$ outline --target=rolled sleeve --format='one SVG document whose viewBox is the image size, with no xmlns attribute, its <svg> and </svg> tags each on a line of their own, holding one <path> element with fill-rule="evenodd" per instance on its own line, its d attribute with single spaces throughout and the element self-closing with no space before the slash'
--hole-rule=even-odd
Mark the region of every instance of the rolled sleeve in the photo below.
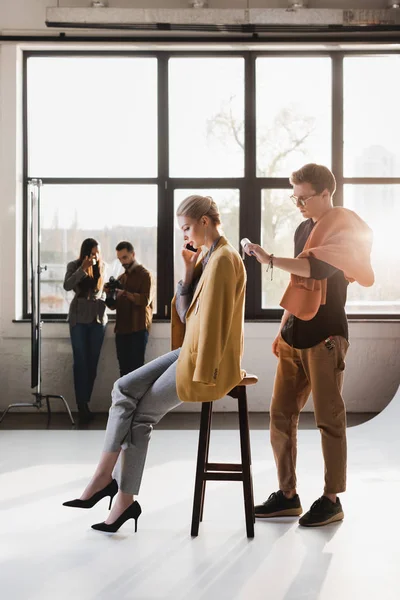
<svg viewBox="0 0 400 600">
<path fill-rule="evenodd" d="M 186 314 L 188 310 L 192 300 L 193 296 L 193 288 L 191 284 L 183 284 L 183 281 L 178 281 L 175 299 L 176 310 L 180 319 L 182 323 L 186 323 Z"/>
<path fill-rule="evenodd" d="M 136 305 L 148 307 L 152 301 L 152 281 L 150 273 L 145 275 L 140 287 L 140 292 L 131 292 L 132 300 Z"/>
<path fill-rule="evenodd" d="M 63 286 L 66 291 L 70 291 L 74 289 L 79 283 L 81 281 L 87 277 L 87 273 L 79 266 L 78 268 L 76 262 L 72 262 L 67 265 L 67 269 L 64 280 Z"/>
</svg>

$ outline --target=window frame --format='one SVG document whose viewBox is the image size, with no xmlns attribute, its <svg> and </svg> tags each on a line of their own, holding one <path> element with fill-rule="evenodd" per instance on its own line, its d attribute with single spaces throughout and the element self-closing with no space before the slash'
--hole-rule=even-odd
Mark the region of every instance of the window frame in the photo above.
<svg viewBox="0 0 400 600">
<path fill-rule="evenodd" d="M 29 319 L 28 306 L 28 235 L 29 231 L 28 200 L 28 182 L 34 178 L 41 179 L 44 185 L 106 184 L 157 184 L 158 192 L 157 240 L 157 299 L 158 313 L 153 317 L 156 322 L 170 319 L 170 304 L 174 293 L 173 284 L 174 190 L 178 188 L 235 188 L 239 190 L 239 239 L 247 237 L 256 243 L 260 243 L 261 229 L 261 190 L 266 189 L 292 189 L 288 178 L 270 178 L 258 177 L 256 171 L 256 59 L 260 57 L 330 57 L 332 69 L 332 106 L 331 167 L 337 182 L 337 189 L 333 200 L 335 206 L 343 206 L 343 190 L 345 184 L 400 184 L 400 177 L 343 177 L 343 108 L 344 98 L 343 75 L 343 57 L 400 54 L 399 50 L 359 50 L 339 51 L 333 50 L 283 51 L 256 51 L 239 49 L 227 51 L 176 51 L 63 50 L 41 51 L 31 50 L 23 52 L 23 86 L 22 109 L 23 142 L 22 149 L 23 179 L 23 280 L 22 284 L 23 300 L 23 319 Z M 77 56 L 111 56 L 153 57 L 157 59 L 157 98 L 158 172 L 156 177 L 136 178 L 41 178 L 39 173 L 28 177 L 28 144 L 27 77 L 28 61 L 30 57 Z M 169 58 L 212 57 L 223 57 L 244 58 L 244 177 L 234 178 L 169 177 L 169 107 L 168 102 Z M 247 321 L 276 321 L 280 319 L 283 311 L 279 309 L 262 309 L 261 279 L 261 265 L 256 261 L 245 260 L 248 279 L 245 317 Z M 399 313 L 349 313 L 349 320 L 391 320 L 400 318 Z M 65 320 L 66 313 L 41 313 L 44 320 Z"/>
</svg>

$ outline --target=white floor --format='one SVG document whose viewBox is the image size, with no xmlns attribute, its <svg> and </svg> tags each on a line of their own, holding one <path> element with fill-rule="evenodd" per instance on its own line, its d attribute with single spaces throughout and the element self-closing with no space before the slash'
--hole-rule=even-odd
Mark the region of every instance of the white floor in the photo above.
<svg viewBox="0 0 400 600">
<path fill-rule="evenodd" d="M 400 488 L 400 397 L 399 393 L 383 413 L 368 423 L 349 429 L 349 472 L 347 493 L 342 495 L 345 517 L 344 522 L 317 529 L 299 528 L 296 520 L 257 521 L 255 540 L 248 540 L 245 533 L 242 493 L 240 483 L 210 482 L 206 496 L 204 520 L 197 538 L 190 538 L 190 526 L 197 440 L 197 431 L 158 430 L 153 435 L 140 498 L 143 513 L 138 522 L 138 534 L 133 534 L 133 521 L 126 523 L 116 535 L 104 534 L 91 530 L 90 524 L 104 520 L 107 510 L 107 499 L 90 510 L 67 509 L 61 505 L 64 500 L 78 496 L 93 469 L 103 438 L 102 431 L 0 431 L 0 599 L 5 600 L 126 600 L 195 600 L 199 599 L 222 600 L 400 600 L 400 527 L 397 504 Z M 322 493 L 323 469 L 318 431 L 299 431 L 299 492 L 305 509 Z M 256 502 L 262 501 L 277 488 L 274 465 L 266 431 L 252 431 L 253 468 Z M 238 433 L 229 429 L 212 432 L 211 460 L 232 461 L 238 458 Z"/>
</svg>

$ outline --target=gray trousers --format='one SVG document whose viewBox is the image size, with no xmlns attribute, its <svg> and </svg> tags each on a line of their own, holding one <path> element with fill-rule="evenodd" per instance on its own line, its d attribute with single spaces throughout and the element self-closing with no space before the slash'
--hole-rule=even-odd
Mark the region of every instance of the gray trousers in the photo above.
<svg viewBox="0 0 400 600">
<path fill-rule="evenodd" d="M 103 452 L 116 452 L 121 450 L 113 475 L 117 481 L 121 491 L 130 494 L 138 494 L 142 478 L 147 453 L 148 445 L 154 425 L 158 423 L 165 414 L 180 404 L 176 389 L 176 369 L 180 348 L 162 356 L 117 380 L 112 390 L 112 404 L 110 409 L 105 438 Z"/>
</svg>

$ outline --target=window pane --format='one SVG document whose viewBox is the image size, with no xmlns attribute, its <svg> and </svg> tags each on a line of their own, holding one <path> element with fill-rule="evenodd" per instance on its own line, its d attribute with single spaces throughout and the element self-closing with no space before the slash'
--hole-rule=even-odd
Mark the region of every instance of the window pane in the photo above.
<svg viewBox="0 0 400 600">
<path fill-rule="evenodd" d="M 242 58 L 198 58 L 174 58 L 169 60 L 169 80 L 170 176 L 175 177 L 225 177 L 229 176 L 242 177 L 244 173 L 244 62 Z"/>
<path fill-rule="evenodd" d="M 121 241 L 125 240 L 133 243 L 138 261 L 152 272 L 156 284 L 157 232 L 157 186 L 146 185 L 43 185 L 41 192 L 41 265 L 47 265 L 47 271 L 43 271 L 41 278 L 41 309 L 43 313 L 59 313 L 68 312 L 69 304 L 73 296 L 73 292 L 64 292 L 63 283 L 67 263 L 78 258 L 81 244 L 85 238 L 92 237 L 99 241 L 106 266 L 106 282 L 112 274 L 115 278 L 122 272 L 120 264 L 116 257 L 115 247 Z"/>
<path fill-rule="evenodd" d="M 59 57 L 32 57 L 28 59 L 27 85 L 28 93 L 28 175 L 34 177 L 151 177 L 157 175 L 157 60 L 153 58 L 113 57 Z"/>
<path fill-rule="evenodd" d="M 190 195 L 195 194 L 206 196 L 211 196 L 217 204 L 220 211 L 223 234 L 237 250 L 239 246 L 239 190 L 233 189 L 180 189 L 175 191 L 174 196 L 174 215 L 181 201 Z M 183 271 L 183 262 L 180 254 L 183 243 L 183 233 L 179 228 L 175 217 L 174 244 L 174 291 L 178 282 L 182 277 Z"/>
<path fill-rule="evenodd" d="M 271 57 L 257 58 L 256 65 L 257 150 L 257 175 L 264 177 L 286 177 L 306 163 L 314 162 L 331 166 L 331 59 L 324 57 L 307 58 Z"/>
<path fill-rule="evenodd" d="M 400 113 L 398 109 L 400 93 L 400 56 L 396 55 L 387 56 L 349 57 L 344 60 L 344 175 L 350 177 L 387 177 L 400 176 L 400 156 L 398 150 L 398 133 L 400 129 Z"/>
<path fill-rule="evenodd" d="M 344 190 L 344 199 L 346 207 L 355 211 L 369 224 L 373 231 L 374 237 L 372 255 L 372 265 L 375 272 L 375 284 L 369 288 L 362 287 L 356 283 L 349 284 L 347 308 L 349 312 L 366 313 L 400 313 L 400 280 L 398 276 L 400 260 L 400 254 L 398 238 L 398 224 L 400 220 L 400 185 L 387 185 L 383 186 L 371 185 L 345 185 Z"/>
<path fill-rule="evenodd" d="M 263 189 L 262 194 L 261 246 L 268 252 L 277 256 L 294 257 L 294 234 L 297 227 L 304 219 L 299 211 L 289 198 L 292 190 L 275 190 Z M 279 308 L 279 303 L 288 284 L 290 275 L 281 269 L 274 269 L 272 282 L 270 272 L 266 273 L 266 265 L 262 265 L 262 309 Z"/>
</svg>

